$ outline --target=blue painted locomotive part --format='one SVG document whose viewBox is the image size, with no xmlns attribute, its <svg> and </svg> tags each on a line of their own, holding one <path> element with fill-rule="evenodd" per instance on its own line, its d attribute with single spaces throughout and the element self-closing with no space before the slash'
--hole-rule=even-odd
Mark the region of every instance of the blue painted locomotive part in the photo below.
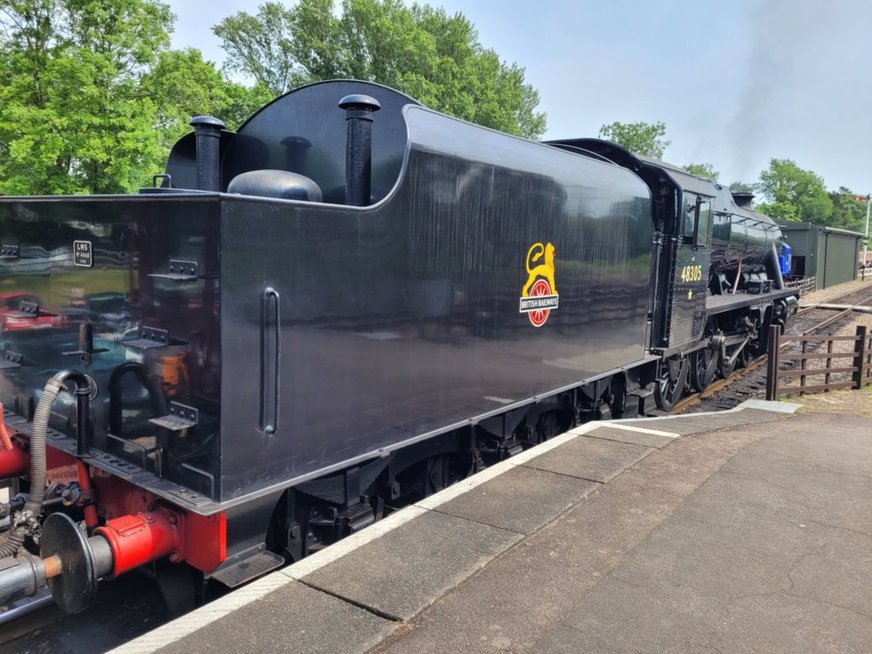
<svg viewBox="0 0 872 654">
<path fill-rule="evenodd" d="M 792 262 L 792 249 L 786 242 L 782 241 L 779 256 L 778 254 L 779 267 L 782 275 L 789 275 L 790 273 Z"/>
</svg>

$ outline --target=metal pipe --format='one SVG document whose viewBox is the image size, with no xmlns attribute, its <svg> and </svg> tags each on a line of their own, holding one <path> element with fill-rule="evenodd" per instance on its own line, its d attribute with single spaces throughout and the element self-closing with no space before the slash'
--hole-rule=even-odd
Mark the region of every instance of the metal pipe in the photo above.
<svg viewBox="0 0 872 654">
<path fill-rule="evenodd" d="M 353 94 L 342 98 L 337 106 L 346 111 L 347 133 L 346 158 L 346 177 L 345 204 L 355 206 L 366 206 L 371 202 L 371 151 L 372 139 L 371 132 L 374 112 L 380 110 L 380 104 L 375 98 L 361 94 Z"/>
<path fill-rule="evenodd" d="M 76 386 L 75 394 L 77 402 L 77 444 L 76 457 L 90 457 L 90 405 L 91 383 L 90 378 L 80 371 L 69 369 L 57 373 L 52 379 L 63 385 L 68 381 L 73 381 Z"/>
<path fill-rule="evenodd" d="M 36 596 L 21 603 L 8 608 L 0 614 L 0 626 L 11 623 L 20 618 L 45 608 L 54 604 L 53 598 L 47 589 L 43 589 Z"/>
<path fill-rule="evenodd" d="M 76 456 L 81 458 L 90 456 L 89 438 L 90 424 L 90 385 L 83 387 L 77 386 L 75 393 L 77 401 L 77 443 Z"/>
</svg>

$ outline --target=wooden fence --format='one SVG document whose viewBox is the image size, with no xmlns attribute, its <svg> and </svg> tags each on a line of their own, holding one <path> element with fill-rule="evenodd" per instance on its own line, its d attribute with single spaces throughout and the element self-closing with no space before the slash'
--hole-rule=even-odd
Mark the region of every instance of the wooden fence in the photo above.
<svg viewBox="0 0 872 654">
<path fill-rule="evenodd" d="M 814 276 L 801 278 L 791 279 L 784 283 L 785 288 L 799 289 L 801 295 L 812 292 L 816 289 L 816 277 Z"/>
<path fill-rule="evenodd" d="M 854 336 L 828 336 L 824 335 L 802 336 L 788 336 L 780 334 L 780 326 L 771 326 L 769 334 L 769 343 L 766 394 L 767 400 L 774 400 L 779 396 L 820 392 L 838 389 L 858 389 L 872 382 L 872 343 L 865 326 L 858 326 Z M 790 351 L 782 352 L 782 346 L 791 342 L 800 344 L 800 352 Z M 784 381 L 791 381 L 798 378 L 798 385 L 785 385 Z M 781 368 L 784 362 L 790 362 L 790 367 Z"/>
</svg>

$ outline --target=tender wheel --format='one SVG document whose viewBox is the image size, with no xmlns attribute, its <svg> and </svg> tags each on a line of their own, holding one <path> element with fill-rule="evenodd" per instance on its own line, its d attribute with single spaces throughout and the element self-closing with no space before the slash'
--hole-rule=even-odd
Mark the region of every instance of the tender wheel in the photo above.
<svg viewBox="0 0 872 654">
<path fill-rule="evenodd" d="M 426 476 L 424 490 L 425 496 L 432 495 L 465 478 L 469 473 L 469 465 L 456 455 L 438 455 L 427 459 L 425 464 Z"/>
<path fill-rule="evenodd" d="M 385 507 L 388 513 L 436 493 L 465 478 L 471 473 L 471 463 L 458 454 L 442 454 L 426 458 L 414 464 L 397 474 L 396 479 L 401 490 L 399 497 L 385 498 Z"/>
<path fill-rule="evenodd" d="M 689 380 L 691 385 L 697 392 L 701 392 L 707 388 L 712 382 L 717 374 L 718 366 L 718 353 L 710 348 L 703 348 L 692 353 L 689 357 Z"/>
<path fill-rule="evenodd" d="M 672 358 L 664 362 L 661 362 L 654 388 L 655 402 L 662 411 L 669 411 L 676 405 L 683 395 L 688 374 L 689 364 L 687 359 Z"/>
</svg>

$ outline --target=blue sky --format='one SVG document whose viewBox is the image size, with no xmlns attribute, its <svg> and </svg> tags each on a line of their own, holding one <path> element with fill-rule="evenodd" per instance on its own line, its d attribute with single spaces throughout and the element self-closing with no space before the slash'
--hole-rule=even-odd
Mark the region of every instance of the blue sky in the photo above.
<svg viewBox="0 0 872 654">
<path fill-rule="evenodd" d="M 831 190 L 843 185 L 862 193 L 872 192 L 872 3 L 868 0 L 694 0 L 543 0 L 539 4 L 512 0 L 431 0 L 430 4 L 465 14 L 477 27 L 481 44 L 526 69 L 526 78 L 541 94 L 540 108 L 549 114 L 546 138 L 596 136 L 601 125 L 612 122 L 664 121 L 670 142 L 664 158 L 674 163 L 709 162 L 721 173 L 721 182 L 754 181 L 772 158 L 788 158 L 822 176 Z M 201 0 L 168 0 L 177 18 L 173 47 L 196 47 L 219 65 L 225 58 L 210 26 L 238 11 L 257 12 L 257 0 L 211 0 L 206 11 Z"/>
</svg>

